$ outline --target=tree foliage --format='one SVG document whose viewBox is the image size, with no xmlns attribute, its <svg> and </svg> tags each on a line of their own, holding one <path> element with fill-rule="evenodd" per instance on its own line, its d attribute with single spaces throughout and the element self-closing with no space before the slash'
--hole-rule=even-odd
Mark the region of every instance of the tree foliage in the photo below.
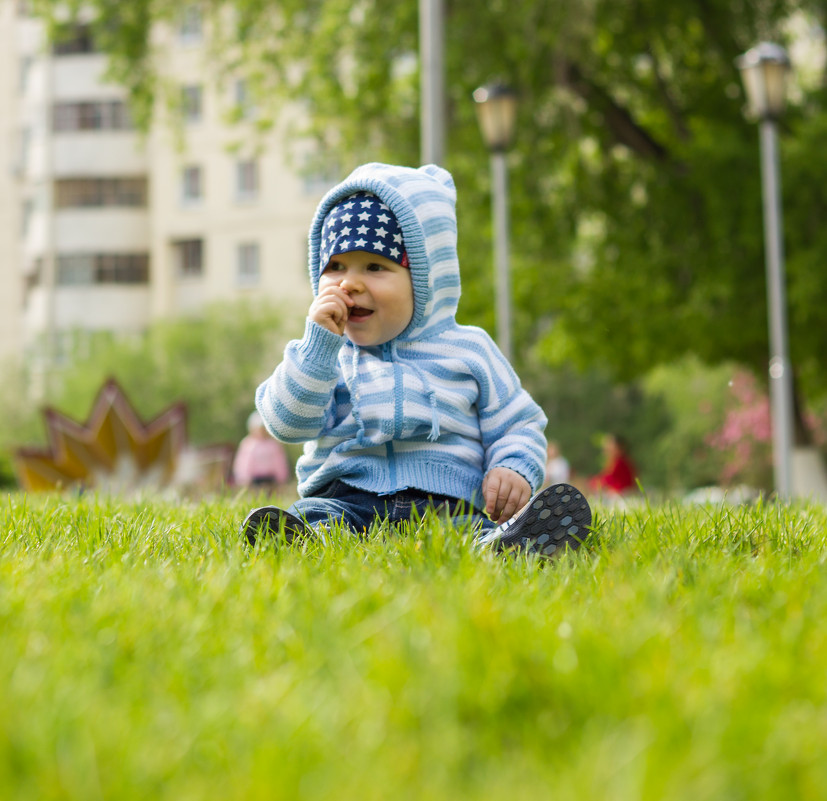
<svg viewBox="0 0 827 801">
<path fill-rule="evenodd" d="M 763 38 L 792 44 L 792 19 L 820 23 L 824 5 L 813 0 L 672 0 L 532 2 L 445 0 L 445 45 L 448 134 L 446 163 L 459 187 L 460 252 L 465 292 L 461 315 L 493 329 L 488 161 L 474 118 L 471 90 L 497 76 L 520 92 L 518 140 L 510 155 L 512 240 L 517 342 L 534 345 L 545 362 L 598 366 L 625 380 L 689 353 L 711 363 L 735 359 L 763 373 L 768 357 L 767 322 L 757 129 L 743 119 L 744 100 L 735 58 Z M 295 130 L 318 141 L 319 160 L 335 164 L 341 174 L 365 159 L 418 163 L 417 6 L 415 0 L 390 4 L 366 0 L 202 0 L 211 46 L 208 62 L 214 78 L 246 76 L 264 120 L 274 120 L 289 100 L 308 112 L 308 122 Z M 820 323 L 827 295 L 822 266 L 827 258 L 827 236 L 823 223 L 827 162 L 821 157 L 827 120 L 821 76 L 799 83 L 782 130 L 792 358 L 808 390 L 821 393 L 827 386 L 827 328 Z M 99 45 L 111 55 L 111 75 L 129 87 L 140 120 L 147 124 L 164 83 L 165 49 L 175 42 L 149 33 L 157 22 L 175 25 L 182 6 L 172 0 L 73 0 L 69 4 L 38 0 L 39 11 L 54 20 L 56 9 L 94 8 Z"/>
<path fill-rule="evenodd" d="M 81 422 L 87 419 L 98 391 L 108 378 L 116 378 L 141 417 L 148 421 L 179 400 L 187 404 L 189 441 L 198 445 L 238 441 L 246 432 L 246 419 L 254 407 L 254 388 L 267 377 L 279 359 L 291 327 L 300 324 L 272 307 L 229 302 L 209 307 L 200 318 L 155 322 L 142 337 L 122 339 L 103 333 L 84 338 L 62 367 L 41 379 L 49 387 L 43 403 Z M 43 444 L 44 434 L 40 410 L 31 404 L 25 387 L 32 382 L 23 365 L 5 364 L 0 367 L 3 380 L 0 395 L 0 456 L 24 445 Z"/>
<path fill-rule="evenodd" d="M 57 378 L 57 392 L 49 402 L 71 416 L 84 420 L 96 394 L 107 377 L 116 378 L 140 414 L 148 420 L 176 401 L 185 401 L 188 408 L 188 432 L 190 441 L 200 445 L 221 442 L 236 442 L 246 431 L 245 422 L 253 407 L 255 387 L 268 376 L 280 357 L 286 338 L 283 328 L 284 316 L 271 307 L 235 303 L 210 306 L 200 318 L 155 322 L 144 336 L 136 340 L 99 339 L 82 355 L 78 354 Z"/>
</svg>

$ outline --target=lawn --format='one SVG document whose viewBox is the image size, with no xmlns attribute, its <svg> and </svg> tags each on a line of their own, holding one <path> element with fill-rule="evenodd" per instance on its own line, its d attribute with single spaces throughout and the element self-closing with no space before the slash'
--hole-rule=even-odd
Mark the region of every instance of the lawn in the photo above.
<svg viewBox="0 0 827 801">
<path fill-rule="evenodd" d="M 0 522 L 0 799 L 382 799 L 570 799 L 578 801 L 625 799 L 827 799 L 827 512 L 822 506 L 777 505 L 686 507 L 671 503 L 622 511 L 596 506 L 594 534 L 580 551 L 553 562 L 476 552 L 468 535 L 429 517 L 403 532 L 377 528 L 360 542 L 334 531 L 326 545 L 243 547 L 236 534 L 251 499 L 229 498 L 202 502 L 134 501 L 13 494 L 3 497 Z"/>
</svg>

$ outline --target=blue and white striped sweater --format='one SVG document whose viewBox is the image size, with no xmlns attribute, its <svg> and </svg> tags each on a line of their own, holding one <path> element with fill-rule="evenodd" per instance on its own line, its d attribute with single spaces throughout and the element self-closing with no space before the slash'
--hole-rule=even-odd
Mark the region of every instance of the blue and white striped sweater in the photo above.
<svg viewBox="0 0 827 801">
<path fill-rule="evenodd" d="M 308 320 L 303 338 L 288 344 L 283 362 L 255 393 L 257 406 L 270 432 L 283 441 L 307 443 L 297 466 L 300 495 L 311 496 L 335 479 L 377 494 L 392 493 L 408 487 L 479 502 L 484 474 L 494 467 L 507 467 L 523 475 L 535 491 L 543 480 L 546 416 L 520 385 L 519 378 L 483 329 L 458 325 L 454 318 L 460 288 L 456 244 L 455 194 L 449 173 L 432 165 L 417 170 L 376 164 L 361 167 L 320 202 L 310 233 L 310 274 L 314 292 L 318 290 L 320 229 L 327 212 L 340 199 L 360 190 L 372 191 L 391 207 L 402 228 L 414 289 L 414 313 L 410 324 L 395 340 L 378 347 L 362 348 Z"/>
</svg>

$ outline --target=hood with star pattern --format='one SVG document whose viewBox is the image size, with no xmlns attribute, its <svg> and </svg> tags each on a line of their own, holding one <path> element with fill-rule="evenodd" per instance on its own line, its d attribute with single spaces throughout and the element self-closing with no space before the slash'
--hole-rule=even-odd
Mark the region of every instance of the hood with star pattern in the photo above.
<svg viewBox="0 0 827 801">
<path fill-rule="evenodd" d="M 309 239 L 309 270 L 314 296 L 318 291 L 322 254 L 322 229 L 327 215 L 340 201 L 357 193 L 368 192 L 378 197 L 390 210 L 398 222 L 402 232 L 413 284 L 414 310 L 410 323 L 398 337 L 397 341 L 412 341 L 436 335 L 445 328 L 454 324 L 460 289 L 459 267 L 457 253 L 456 192 L 452 176 L 441 167 L 434 165 L 413 168 L 369 162 L 357 168 L 342 182 L 328 192 L 318 206 L 311 225 Z"/>
</svg>

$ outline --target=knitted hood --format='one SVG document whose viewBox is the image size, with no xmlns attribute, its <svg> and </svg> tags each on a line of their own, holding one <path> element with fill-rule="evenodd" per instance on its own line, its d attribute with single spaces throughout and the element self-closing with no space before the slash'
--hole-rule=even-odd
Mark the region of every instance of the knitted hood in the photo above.
<svg viewBox="0 0 827 801">
<path fill-rule="evenodd" d="M 358 167 L 341 183 L 328 192 L 319 204 L 311 225 L 309 240 L 309 270 L 314 296 L 318 293 L 320 271 L 321 233 L 325 218 L 333 206 L 346 197 L 360 191 L 371 191 L 386 204 L 399 222 L 408 256 L 414 297 L 414 310 L 410 324 L 394 341 L 401 342 L 430 338 L 454 323 L 460 292 L 459 264 L 457 255 L 456 192 L 453 180 L 447 171 L 435 165 L 427 165 L 416 169 L 378 163 L 370 163 Z"/>
</svg>

